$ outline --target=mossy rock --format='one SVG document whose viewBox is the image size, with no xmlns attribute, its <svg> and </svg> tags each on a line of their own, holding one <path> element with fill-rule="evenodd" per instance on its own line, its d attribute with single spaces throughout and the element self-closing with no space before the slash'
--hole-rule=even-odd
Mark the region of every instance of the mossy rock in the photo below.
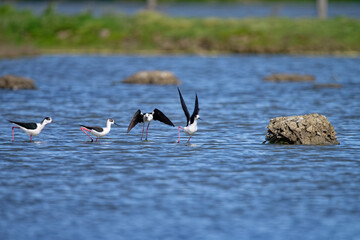
<svg viewBox="0 0 360 240">
<path fill-rule="evenodd" d="M 297 116 L 279 117 L 271 119 L 269 125 L 267 126 L 268 130 L 265 142 L 281 144 L 293 144 L 316 145 L 332 145 L 339 144 L 336 135 L 334 128 L 325 116 L 315 113 L 311 114 Z"/>
<path fill-rule="evenodd" d="M 33 80 L 19 76 L 9 75 L 5 75 L 0 78 L 0 89 L 10 89 L 14 90 L 23 89 L 37 89 Z"/>
<path fill-rule="evenodd" d="M 172 72 L 168 71 L 141 71 L 137 73 L 134 73 L 136 74 L 130 76 L 123 81 L 123 83 L 138 84 L 145 84 L 166 85 L 178 85 L 181 83 L 178 79 Z"/>
</svg>

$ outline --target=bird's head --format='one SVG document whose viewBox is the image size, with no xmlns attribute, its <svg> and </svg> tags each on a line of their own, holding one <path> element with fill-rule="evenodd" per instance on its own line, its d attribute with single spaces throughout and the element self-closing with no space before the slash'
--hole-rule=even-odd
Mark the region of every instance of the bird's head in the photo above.
<svg viewBox="0 0 360 240">
<path fill-rule="evenodd" d="M 52 122 L 52 118 L 50 117 L 45 117 L 41 123 L 41 124 L 45 125 Z"/>
<path fill-rule="evenodd" d="M 108 124 L 114 124 L 118 126 L 117 122 L 116 124 L 115 121 L 112 119 L 110 117 L 107 121 Z"/>
</svg>

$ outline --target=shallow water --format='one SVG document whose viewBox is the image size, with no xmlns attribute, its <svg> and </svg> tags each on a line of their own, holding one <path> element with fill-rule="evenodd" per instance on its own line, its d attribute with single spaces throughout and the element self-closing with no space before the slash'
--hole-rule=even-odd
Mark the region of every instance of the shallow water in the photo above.
<svg viewBox="0 0 360 240">
<path fill-rule="evenodd" d="M 266 55 L 200 56 L 60 56 L 35 57 L 0 61 L 0 73 L 25 76 L 35 80 L 39 90 L 0 91 L 0 233 L 1 239 L 311 239 L 357 239 L 360 235 L 360 149 L 359 145 L 360 89 L 360 59 L 343 57 L 270 56 Z M 149 129 L 149 141 L 140 141 L 142 126 L 137 126 L 127 135 L 126 130 L 132 116 L 139 107 L 144 113 L 159 108 L 178 126 L 183 126 L 186 119 L 180 105 L 176 86 L 149 86 L 120 84 L 121 80 L 139 70 L 171 70 L 183 82 L 180 87 L 191 114 L 194 104 L 195 90 L 199 96 L 200 110 L 199 130 L 188 145 L 186 136 L 182 132 L 181 144 L 177 144 L 177 129 L 158 122 L 152 122 Z M 272 117 L 314 113 L 324 114 L 334 126 L 341 144 L 336 146 L 287 146 L 262 144 L 269 121 Z M 276 72 L 314 74 L 318 83 L 336 82 L 344 86 L 340 89 L 316 89 L 309 83 L 265 83 L 262 78 Z M 11 141 L 11 125 L 6 119 L 25 121 L 41 121 L 44 116 L 51 116 L 54 122 L 46 126 L 42 133 L 29 142 L 29 136 L 17 129 L 15 133 L 15 142 Z M 79 124 L 104 126 L 108 117 L 113 117 L 120 127 L 113 127 L 110 134 L 93 144 L 80 129 Z"/>
</svg>

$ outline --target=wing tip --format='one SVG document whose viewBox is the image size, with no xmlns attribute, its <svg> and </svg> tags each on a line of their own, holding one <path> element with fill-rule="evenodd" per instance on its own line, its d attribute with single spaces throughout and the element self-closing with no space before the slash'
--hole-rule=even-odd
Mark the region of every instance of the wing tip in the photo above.
<svg viewBox="0 0 360 240">
<path fill-rule="evenodd" d="M 131 121 L 128 127 L 127 132 L 128 134 L 134 126 L 132 126 L 132 122 Z"/>
<path fill-rule="evenodd" d="M 178 92 L 181 97 L 182 97 L 181 91 L 180 90 L 178 86 L 177 88 Z"/>
<path fill-rule="evenodd" d="M 127 132 L 128 134 L 130 132 L 133 127 L 131 125 L 132 122 L 131 122 L 128 127 Z"/>
</svg>

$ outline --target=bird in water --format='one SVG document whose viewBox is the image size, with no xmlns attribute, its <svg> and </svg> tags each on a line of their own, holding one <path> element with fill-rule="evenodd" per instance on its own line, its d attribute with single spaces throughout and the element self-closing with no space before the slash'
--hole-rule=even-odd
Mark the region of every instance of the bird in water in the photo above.
<svg viewBox="0 0 360 240">
<path fill-rule="evenodd" d="M 171 126 L 175 127 L 175 126 L 167 116 L 159 110 L 155 108 L 152 113 L 142 113 L 140 109 L 137 110 L 134 115 L 128 127 L 127 133 L 129 133 L 131 129 L 135 127 L 138 123 L 143 123 L 143 128 L 141 138 L 142 141 L 144 131 L 145 123 L 148 122 L 147 128 L 146 131 L 146 135 L 145 140 L 147 140 L 149 126 L 151 121 L 154 120 L 156 120 Z"/>
<path fill-rule="evenodd" d="M 192 136 L 197 130 L 197 120 L 200 119 L 199 113 L 200 109 L 199 107 L 198 98 L 197 94 L 196 94 L 194 111 L 193 112 L 191 116 L 190 115 L 186 105 L 179 88 L 178 89 L 179 95 L 180 97 L 181 105 L 186 117 L 187 121 L 187 125 L 184 127 L 178 127 L 178 134 L 179 138 L 178 139 L 178 143 L 180 143 L 180 129 L 183 129 L 184 132 L 190 136 L 187 142 L 189 142 Z"/>
<path fill-rule="evenodd" d="M 47 124 L 52 122 L 52 118 L 50 117 L 45 117 L 42 121 L 41 123 L 28 123 L 13 121 L 8 120 L 10 122 L 16 125 L 17 125 L 17 127 L 13 126 L 12 129 L 12 141 L 14 141 L 14 129 L 19 128 L 23 130 L 26 134 L 30 135 L 30 143 L 32 140 L 32 136 L 34 136 L 38 135 Z"/>
<path fill-rule="evenodd" d="M 106 135 L 110 132 L 111 128 L 111 125 L 114 124 L 118 126 L 118 125 L 113 119 L 109 118 L 110 119 L 107 119 L 106 127 L 105 128 L 96 126 L 89 126 L 81 125 L 81 129 L 84 133 L 90 137 L 91 141 L 92 142 L 93 142 L 93 138 L 86 132 L 88 132 L 95 136 L 96 136 L 96 138 L 95 142 L 97 142 L 98 138 L 102 137 Z"/>
</svg>

